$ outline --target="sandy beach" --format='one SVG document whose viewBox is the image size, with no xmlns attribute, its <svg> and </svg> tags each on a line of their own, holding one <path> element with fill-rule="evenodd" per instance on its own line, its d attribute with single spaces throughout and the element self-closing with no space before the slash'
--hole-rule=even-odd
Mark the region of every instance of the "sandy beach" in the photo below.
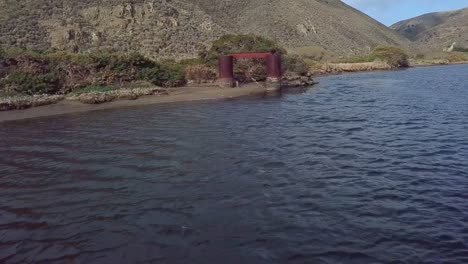
<svg viewBox="0 0 468 264">
<path fill-rule="evenodd" d="M 209 100 L 226 99 L 239 97 L 265 94 L 268 90 L 256 84 L 252 84 L 236 88 L 221 88 L 214 86 L 183 87 L 171 89 L 169 95 L 159 96 L 145 96 L 135 100 L 122 100 L 99 104 L 84 104 L 79 102 L 67 100 L 61 101 L 55 104 L 31 108 L 23 110 L 4 111 L 0 112 L 0 122 L 26 119 L 75 113 L 94 111 L 127 107 L 148 105 L 181 102 Z"/>
</svg>

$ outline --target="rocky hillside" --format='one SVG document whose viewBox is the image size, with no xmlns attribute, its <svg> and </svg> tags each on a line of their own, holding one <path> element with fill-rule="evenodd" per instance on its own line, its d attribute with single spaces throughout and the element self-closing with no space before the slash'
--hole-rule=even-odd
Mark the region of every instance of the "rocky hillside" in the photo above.
<svg viewBox="0 0 468 264">
<path fill-rule="evenodd" d="M 468 48 L 468 8 L 450 12 L 442 12 L 426 14 L 418 17 L 399 22 L 391 26 L 395 30 L 412 41 L 414 41 L 416 45 L 422 48 L 441 51 L 450 47 L 453 46 Z"/>
<path fill-rule="evenodd" d="M 392 30 L 338 0 L 155 0 L 0 0 L 0 45 L 6 47 L 24 47 L 38 49 L 55 49 L 79 52 L 100 49 L 109 49 L 119 51 L 138 51 L 149 56 L 158 57 L 186 58 L 195 56 L 201 48 L 206 47 L 214 39 L 228 33 L 253 33 L 262 35 L 280 42 L 287 48 L 304 47 L 322 47 L 337 54 L 348 55 L 366 52 L 379 45 L 392 45 L 406 47 L 408 41 Z"/>
</svg>

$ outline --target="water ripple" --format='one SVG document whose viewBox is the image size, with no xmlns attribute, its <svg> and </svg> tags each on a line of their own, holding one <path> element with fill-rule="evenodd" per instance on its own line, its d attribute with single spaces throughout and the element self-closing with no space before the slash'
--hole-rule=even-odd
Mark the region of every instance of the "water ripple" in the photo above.
<svg viewBox="0 0 468 264">
<path fill-rule="evenodd" d="M 5 123 L 0 128 L 0 263 L 313 263 L 468 263 L 468 142 L 467 65 L 411 69 L 407 71 L 368 73 L 323 77 L 320 85 L 300 94 L 291 94 L 259 100 L 244 99 L 231 101 L 142 107 Z"/>
</svg>

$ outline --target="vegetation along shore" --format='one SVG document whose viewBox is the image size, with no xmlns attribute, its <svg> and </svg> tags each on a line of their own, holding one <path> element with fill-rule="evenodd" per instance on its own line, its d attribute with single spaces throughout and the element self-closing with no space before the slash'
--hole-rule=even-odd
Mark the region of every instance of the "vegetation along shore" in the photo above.
<svg viewBox="0 0 468 264">
<path fill-rule="evenodd" d="M 87 104 L 99 104 L 119 100 L 135 100 L 144 96 L 171 96 L 174 87 L 185 87 L 190 94 L 189 87 L 203 85 L 212 89 L 220 89 L 215 84 L 217 77 L 217 60 L 219 56 L 236 52 L 275 51 L 284 54 L 284 83 L 291 86 L 304 86 L 313 85 L 313 75 L 376 70 L 388 70 L 416 65 L 436 65 L 464 62 L 468 60 L 465 52 L 451 53 L 449 57 L 438 56 L 427 57 L 420 55 L 411 57 L 400 48 L 388 46 L 379 46 L 367 55 L 335 58 L 327 57 L 323 51 L 314 49 L 298 49 L 289 52 L 276 42 L 259 36 L 251 35 L 225 35 L 212 43 L 209 49 L 200 50 L 198 58 L 179 60 L 155 60 L 137 53 L 122 53 L 107 51 L 80 53 L 71 53 L 60 51 L 50 51 L 44 52 L 22 49 L 0 49 L 0 111 L 17 110 L 57 103 L 63 101 L 69 101 Z M 241 60 L 236 63 L 235 76 L 241 86 L 250 83 L 260 84 L 267 78 L 262 60 Z"/>
</svg>

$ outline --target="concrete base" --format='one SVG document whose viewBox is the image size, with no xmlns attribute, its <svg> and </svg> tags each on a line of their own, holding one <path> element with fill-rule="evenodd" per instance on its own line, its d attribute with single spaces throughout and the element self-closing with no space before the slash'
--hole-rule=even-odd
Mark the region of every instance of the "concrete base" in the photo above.
<svg viewBox="0 0 468 264">
<path fill-rule="evenodd" d="M 276 91 L 281 90 L 282 83 L 281 82 L 281 78 L 269 77 L 267 77 L 266 84 L 267 91 Z"/>
<path fill-rule="evenodd" d="M 234 87 L 234 85 L 235 83 L 233 78 L 225 78 L 221 79 L 218 79 L 217 83 L 219 84 L 217 85 L 223 88 L 230 88 Z"/>
</svg>

